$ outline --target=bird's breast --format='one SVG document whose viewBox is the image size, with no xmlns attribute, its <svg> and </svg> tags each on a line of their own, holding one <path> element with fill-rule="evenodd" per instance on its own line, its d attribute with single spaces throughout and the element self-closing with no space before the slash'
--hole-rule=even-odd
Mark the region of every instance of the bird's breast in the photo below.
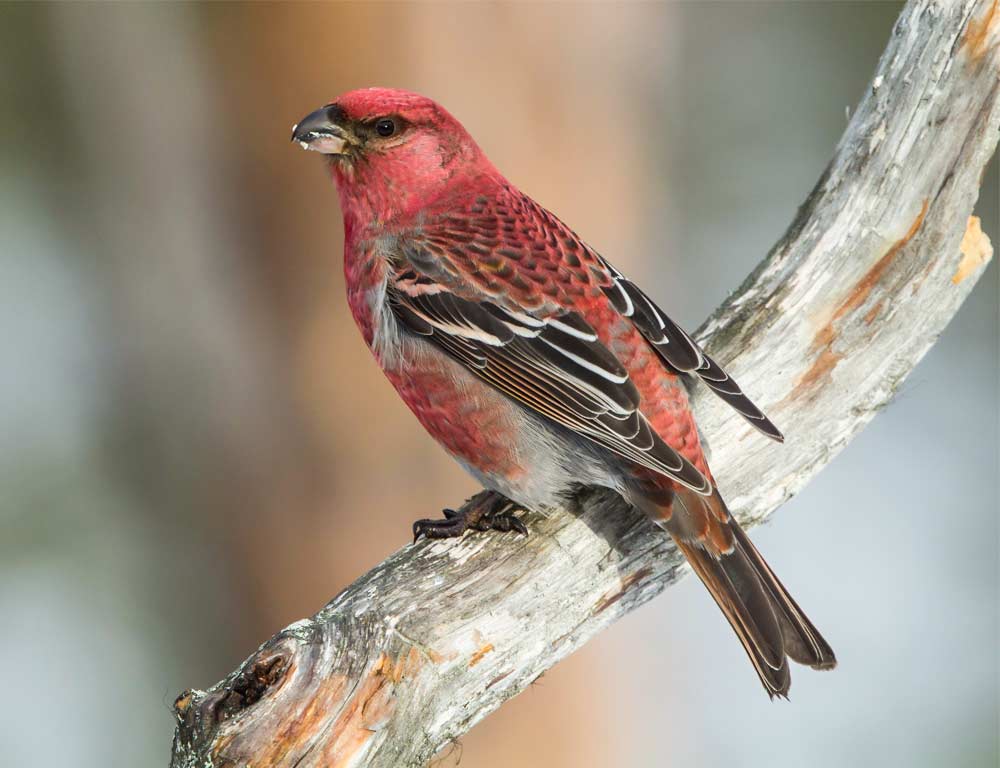
<svg viewBox="0 0 1000 768">
<path fill-rule="evenodd" d="M 403 352 L 403 331 L 388 302 L 389 264 L 383 248 L 377 239 L 346 245 L 344 264 L 348 304 L 354 319 L 364 339 L 383 369 L 397 368 L 401 363 Z"/>
</svg>

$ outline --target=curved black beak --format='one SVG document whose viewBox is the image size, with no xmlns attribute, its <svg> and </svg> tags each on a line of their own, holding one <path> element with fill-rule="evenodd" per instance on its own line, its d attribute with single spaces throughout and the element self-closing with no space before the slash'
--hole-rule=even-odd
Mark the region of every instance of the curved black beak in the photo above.
<svg viewBox="0 0 1000 768">
<path fill-rule="evenodd" d="M 342 154 L 344 149 L 348 142 L 348 133 L 343 126 L 345 118 L 343 110 L 335 104 L 330 104 L 316 110 L 305 117 L 293 127 L 291 140 L 300 144 L 304 149 L 318 151 L 324 154 Z"/>
</svg>

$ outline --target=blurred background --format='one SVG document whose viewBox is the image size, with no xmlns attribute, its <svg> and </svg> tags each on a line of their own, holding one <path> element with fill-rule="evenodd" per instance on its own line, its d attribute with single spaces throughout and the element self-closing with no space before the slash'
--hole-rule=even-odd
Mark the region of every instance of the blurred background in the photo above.
<svg viewBox="0 0 1000 768">
<path fill-rule="evenodd" d="M 7 374 L 0 379 L 0 645 L 8 693 L 0 699 L 0 741 L 8 765 L 165 766 L 173 727 L 169 704 L 182 689 L 214 684 L 276 630 L 315 611 L 344 586 L 408 541 L 410 522 L 466 498 L 476 487 L 420 430 L 371 361 L 348 314 L 342 290 L 340 213 L 320 160 L 287 143 L 291 123 L 344 90 L 379 83 L 433 95 L 459 117 L 504 172 L 637 280 L 684 325 L 694 329 L 768 251 L 818 178 L 872 73 L 900 7 L 897 3 L 746 3 L 649 4 L 3 5 L 0 9 L 0 339 Z M 791 703 L 769 703 L 711 600 L 691 578 L 619 623 L 470 732 L 443 762 L 468 766 L 987 766 L 998 761 L 998 268 L 994 262 L 966 304 L 888 409 L 755 539 L 837 649 L 841 667 L 835 674 L 796 673 Z M 998 175 L 993 162 L 977 210 L 994 245 L 998 242 Z"/>
</svg>

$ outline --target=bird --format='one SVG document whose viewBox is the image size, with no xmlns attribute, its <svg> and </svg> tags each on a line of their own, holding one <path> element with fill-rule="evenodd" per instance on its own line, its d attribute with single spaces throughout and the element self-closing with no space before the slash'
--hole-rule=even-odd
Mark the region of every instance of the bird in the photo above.
<svg viewBox="0 0 1000 768">
<path fill-rule="evenodd" d="M 292 141 L 323 156 L 338 194 L 344 229 L 344 266 L 348 305 L 365 341 L 392 386 L 430 435 L 485 488 L 459 512 L 446 509 L 444 519 L 414 522 L 413 536 L 439 539 L 462 535 L 468 530 L 528 531 L 517 513 L 560 508 L 591 488 L 611 489 L 670 535 L 733 628 L 769 697 L 788 697 L 791 661 L 820 670 L 837 665 L 833 650 L 780 582 L 726 506 L 707 463 L 703 441 L 689 403 L 687 385 L 700 381 L 767 437 L 781 442 L 784 436 L 723 369 L 641 289 L 558 218 L 505 179 L 457 119 L 432 99 L 397 88 L 367 88 L 350 91 L 307 115 L 292 128 Z"/>
</svg>

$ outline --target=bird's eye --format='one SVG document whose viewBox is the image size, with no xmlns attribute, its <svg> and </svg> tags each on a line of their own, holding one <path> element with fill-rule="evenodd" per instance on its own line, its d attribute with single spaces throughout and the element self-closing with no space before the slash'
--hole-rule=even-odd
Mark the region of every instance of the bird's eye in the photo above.
<svg viewBox="0 0 1000 768">
<path fill-rule="evenodd" d="M 383 137 L 388 137 L 393 135 L 396 130 L 396 126 L 393 120 L 386 118 L 382 118 L 377 121 L 375 125 L 375 129 L 378 134 Z"/>
</svg>

